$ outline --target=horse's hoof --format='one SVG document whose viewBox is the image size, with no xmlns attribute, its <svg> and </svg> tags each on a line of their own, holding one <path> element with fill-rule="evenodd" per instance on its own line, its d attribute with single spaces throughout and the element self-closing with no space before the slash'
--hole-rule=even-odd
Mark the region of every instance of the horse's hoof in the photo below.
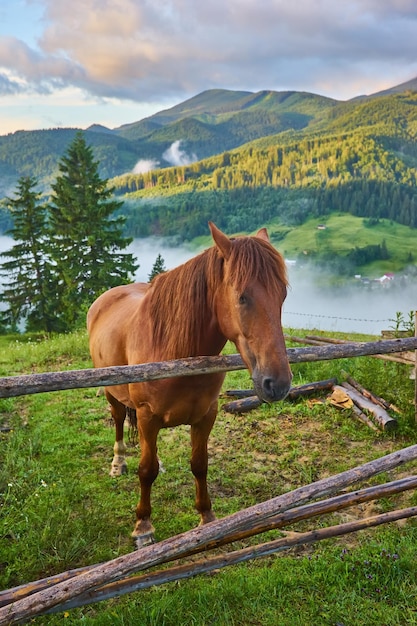
<svg viewBox="0 0 417 626">
<path fill-rule="evenodd" d="M 116 464 L 112 464 L 111 468 L 109 473 L 110 477 L 118 477 L 127 474 L 128 470 L 127 465 L 126 463 L 120 465 Z"/>
<path fill-rule="evenodd" d="M 137 550 L 147 546 L 151 545 L 155 543 L 155 539 L 154 534 L 153 532 L 149 532 L 144 534 L 135 536 L 132 535 L 134 542 L 136 551 Z"/>
<path fill-rule="evenodd" d="M 201 514 L 201 518 L 199 523 L 199 527 L 204 525 L 212 522 L 216 520 L 216 517 L 213 511 L 208 511 Z"/>
</svg>

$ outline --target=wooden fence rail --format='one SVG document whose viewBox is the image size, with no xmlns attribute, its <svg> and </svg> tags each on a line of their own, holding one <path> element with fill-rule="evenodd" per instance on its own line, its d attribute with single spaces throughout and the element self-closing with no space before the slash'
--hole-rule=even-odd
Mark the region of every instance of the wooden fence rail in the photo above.
<svg viewBox="0 0 417 626">
<path fill-rule="evenodd" d="M 113 367 L 56 372 L 6 377 L 0 378 L 0 398 L 70 389 L 117 385 L 132 382 L 145 382 L 150 380 L 245 369 L 245 366 L 239 354 L 232 355 L 194 357 L 163 362 Z M 370 342 L 354 342 L 337 345 L 315 346 L 303 348 L 287 348 L 287 354 L 290 363 L 312 362 L 322 360 L 329 360 L 417 350 L 417 337 L 410 337 Z"/>
<path fill-rule="evenodd" d="M 339 495 L 292 508 L 259 522 L 244 531 L 222 535 L 219 539 L 204 547 L 204 552 L 272 530 L 284 528 L 291 524 L 323 515 L 340 511 L 359 504 L 376 500 L 417 488 L 417 476 L 410 476 L 386 483 L 376 485 L 353 491 L 343 492 Z M 85 593 L 59 606 L 57 610 L 62 611 L 86 604 L 97 602 L 134 591 L 170 581 L 193 576 L 201 571 L 196 572 L 194 559 L 191 564 L 184 565 L 179 570 L 175 568 L 165 569 L 163 573 L 159 572 L 148 574 L 138 577 L 130 577 Z M 93 570 L 98 564 L 66 571 L 40 580 L 30 582 L 8 590 L 0 591 L 0 607 L 8 605 L 54 585 Z M 357 523 L 351 521 L 346 524 L 346 531 L 355 532 L 358 528 Z M 283 541 L 282 550 L 294 546 L 291 536 Z M 300 539 L 300 533 L 297 533 L 296 546 L 305 543 L 305 535 Z M 182 555 L 182 558 L 200 553 L 191 547 L 190 552 Z M 221 557 L 222 561 L 226 558 L 229 564 L 228 556 L 223 553 Z M 365 522 L 366 528 L 370 527 L 368 516 Z M 327 526 L 323 531 L 327 534 Z M 55 608 L 47 611 L 55 612 Z M 212 556 L 209 564 L 213 563 Z M 206 556 L 205 562 L 209 561 Z M 400 514 L 397 510 L 396 516 Z"/>
<path fill-rule="evenodd" d="M 73 577 L 48 586 L 0 608 L 0 626 L 12 625 L 52 610 L 96 589 L 152 567 L 178 559 L 186 555 L 199 553 L 223 542 L 224 538 L 238 533 L 244 536 L 258 534 L 268 528 L 275 517 L 289 510 L 306 504 L 314 500 L 340 492 L 349 486 L 417 459 L 417 445 L 412 445 L 354 468 L 309 484 L 205 525 L 143 548 L 88 569 Z M 279 540 L 266 545 L 265 551 L 259 545 L 259 551 L 252 547 L 249 554 L 244 552 L 242 560 L 273 553 L 287 545 L 288 540 Z M 417 507 L 411 507 L 400 512 L 373 520 L 376 524 L 416 515 Z M 319 538 L 318 530 L 308 537 L 303 537 L 303 543 L 309 543 Z M 373 525 L 365 520 L 362 526 L 355 527 L 354 531 Z M 221 562 L 215 562 L 215 569 L 221 566 Z"/>
</svg>

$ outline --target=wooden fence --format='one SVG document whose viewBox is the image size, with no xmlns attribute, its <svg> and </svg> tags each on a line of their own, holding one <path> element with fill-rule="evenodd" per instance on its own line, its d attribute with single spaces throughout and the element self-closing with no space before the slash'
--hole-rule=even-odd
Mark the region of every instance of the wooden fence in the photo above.
<svg viewBox="0 0 417 626">
<path fill-rule="evenodd" d="M 0 398 L 70 389 L 117 385 L 132 382 L 145 382 L 150 380 L 245 369 L 245 366 L 239 354 L 221 356 L 196 357 L 163 362 L 135 365 L 44 373 L 0 378 Z M 370 342 L 358 342 L 321 346 L 312 346 L 304 348 L 287 348 L 287 354 L 290 363 L 308 362 L 403 352 L 417 350 L 417 336 Z"/>
<path fill-rule="evenodd" d="M 300 488 L 203 526 L 108 562 L 67 572 L 13 589 L 0 592 L 0 626 L 28 621 L 35 616 L 96 602 L 153 585 L 188 577 L 304 544 L 417 515 L 417 507 L 411 507 L 344 524 L 287 537 L 213 557 L 138 576 L 131 576 L 157 565 L 195 554 L 276 528 L 281 528 L 296 521 L 415 488 L 417 484 L 417 475 L 375 487 L 335 495 L 348 486 L 417 459 L 417 445 L 413 445 L 360 466 Z M 115 385 L 128 382 L 140 382 L 162 378 L 245 369 L 240 355 L 213 357 L 200 357 L 159 363 L 7 377 L 0 379 L 0 398 L 78 388 Z M 308 362 L 413 351 L 417 351 L 417 336 L 372 342 L 354 342 L 337 345 L 288 348 L 287 352 L 290 363 Z M 311 502 L 325 496 L 333 496 L 318 502 Z"/>
</svg>

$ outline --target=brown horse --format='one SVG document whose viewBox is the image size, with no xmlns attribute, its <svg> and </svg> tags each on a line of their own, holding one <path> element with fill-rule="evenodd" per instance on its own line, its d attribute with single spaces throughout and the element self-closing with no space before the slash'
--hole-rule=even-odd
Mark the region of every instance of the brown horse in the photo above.
<svg viewBox="0 0 417 626">
<path fill-rule="evenodd" d="M 95 367 L 101 367 L 155 362 L 201 355 L 219 355 L 227 340 L 234 342 L 252 376 L 256 392 L 262 401 L 271 402 L 283 399 L 289 391 L 292 376 L 288 362 L 281 324 L 281 307 L 286 296 L 287 284 L 285 261 L 270 243 L 266 229 L 261 229 L 256 236 L 230 239 L 213 224 L 209 223 L 215 245 L 177 268 L 157 276 L 150 284 L 138 283 L 113 288 L 101 295 L 90 308 L 87 319 L 91 354 Z M 141 495 L 136 511 L 137 521 L 132 535 L 140 546 L 153 541 L 153 527 L 151 523 L 151 487 L 158 474 L 157 437 L 160 429 L 185 424 L 190 424 L 192 449 L 191 466 L 196 486 L 196 506 L 203 524 L 214 519 L 207 487 L 207 442 L 217 414 L 218 397 L 224 377 L 222 372 L 106 387 L 105 391 L 116 427 L 116 437 L 111 475 L 116 476 L 126 472 L 125 450 L 123 428 L 127 407 L 136 410 L 141 452 L 138 473 L 140 481 Z"/>
</svg>

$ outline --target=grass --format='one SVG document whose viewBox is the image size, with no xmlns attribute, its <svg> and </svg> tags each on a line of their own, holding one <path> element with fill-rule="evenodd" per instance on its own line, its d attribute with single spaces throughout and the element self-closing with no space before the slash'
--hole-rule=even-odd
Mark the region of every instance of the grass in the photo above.
<svg viewBox="0 0 417 626">
<path fill-rule="evenodd" d="M 295 258 L 304 253 L 306 258 L 313 253 L 332 253 L 341 255 L 345 254 L 356 247 L 361 248 L 371 245 L 381 245 L 384 240 L 391 258 L 385 261 L 376 261 L 361 269 L 371 276 L 377 276 L 386 271 L 397 272 L 402 270 L 410 264 L 410 258 L 414 258 L 416 246 L 416 230 L 382 218 L 376 225 L 365 227 L 365 219 L 344 213 L 333 213 L 328 216 L 308 219 L 305 223 L 293 227 L 272 223 L 268 228 L 272 241 L 286 258 Z M 316 228 L 320 224 L 326 224 L 326 230 L 320 230 Z"/>
<path fill-rule="evenodd" d="M 69 569 L 108 560 L 133 550 L 130 537 L 137 500 L 137 448 L 129 447 L 129 473 L 116 481 L 108 476 L 114 438 L 105 399 L 90 388 L 0 400 L 0 426 L 12 429 L 0 434 L 0 587 L 5 589 Z M 412 519 L 294 550 L 190 580 L 170 584 L 60 614 L 36 618 L 30 623 L 46 625 L 65 624 L 112 625 L 270 625 L 299 626 L 304 624 L 358 626 L 417 624 L 415 543 L 417 539 L 417 523 Z M 344 360 L 293 365 L 294 385 L 335 376 L 342 381 L 344 369 L 367 387 L 402 409 L 396 433 L 375 433 L 353 420 L 349 412 L 338 410 L 322 398 L 286 401 L 237 416 L 220 411 L 209 444 L 209 485 L 216 513 L 219 517 L 412 444 L 415 440 L 414 386 L 404 365 L 364 357 Z M 194 527 L 199 520 L 193 508 L 194 490 L 189 464 L 189 435 L 186 426 L 160 432 L 159 451 L 165 470 L 158 478 L 153 491 L 154 522 L 158 541 Z M 91 366 L 84 332 L 56 337 L 0 337 L 0 375 L 75 369 Z M 318 519 L 298 523 L 291 529 L 302 531 L 417 503 L 411 492 Z M 251 387 L 247 372 L 229 372 L 224 389 Z M 369 485 L 412 473 L 415 463 L 369 481 Z"/>
</svg>

